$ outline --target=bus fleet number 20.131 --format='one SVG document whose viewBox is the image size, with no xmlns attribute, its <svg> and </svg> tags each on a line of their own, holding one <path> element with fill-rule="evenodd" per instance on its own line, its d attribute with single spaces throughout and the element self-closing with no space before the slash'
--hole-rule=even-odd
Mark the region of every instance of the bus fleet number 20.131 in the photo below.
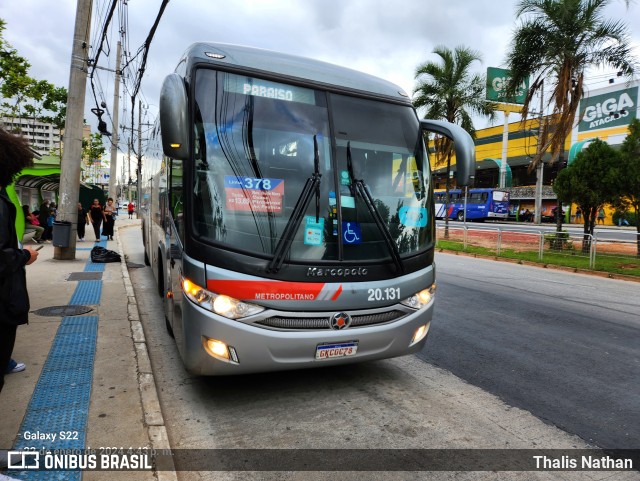
<svg viewBox="0 0 640 481">
<path fill-rule="evenodd" d="M 387 288 L 383 289 L 379 288 L 373 289 L 368 289 L 368 301 L 398 300 L 400 300 L 400 288 Z"/>
</svg>

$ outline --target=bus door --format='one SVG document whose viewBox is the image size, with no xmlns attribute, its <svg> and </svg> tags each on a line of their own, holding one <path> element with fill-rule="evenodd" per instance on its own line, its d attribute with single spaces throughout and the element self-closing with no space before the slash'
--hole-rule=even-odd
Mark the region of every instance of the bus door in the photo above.
<svg viewBox="0 0 640 481">
<path fill-rule="evenodd" d="M 477 192 L 469 191 L 467 197 L 467 205 L 466 220 L 473 220 L 484 219 L 488 216 L 487 211 L 489 192 Z"/>
<path fill-rule="evenodd" d="M 166 232 L 166 285 L 172 291 L 167 310 L 168 320 L 173 327 L 173 331 L 178 347 L 183 346 L 182 309 L 183 296 L 182 291 L 181 280 L 183 266 L 182 261 L 184 233 L 183 175 L 183 161 L 172 158 L 170 170 L 168 200 L 169 205 L 168 228 Z"/>
</svg>

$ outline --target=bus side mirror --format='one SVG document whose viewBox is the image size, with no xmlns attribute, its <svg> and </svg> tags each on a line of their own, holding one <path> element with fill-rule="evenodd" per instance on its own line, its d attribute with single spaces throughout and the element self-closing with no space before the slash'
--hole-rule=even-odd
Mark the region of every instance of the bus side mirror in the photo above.
<svg viewBox="0 0 640 481">
<path fill-rule="evenodd" d="M 188 159 L 189 155 L 188 142 L 189 138 L 188 119 L 188 102 L 186 88 L 182 77 L 174 73 L 167 76 L 163 83 L 160 95 L 160 105 L 159 111 L 163 150 L 167 157 L 184 160 Z"/>
<path fill-rule="evenodd" d="M 449 122 L 423 119 L 420 124 L 422 130 L 432 132 L 446 136 L 453 141 L 456 155 L 456 180 L 458 186 L 467 186 L 472 185 L 475 175 L 475 169 L 476 165 L 475 158 L 475 146 L 472 138 L 464 129 L 457 125 Z"/>
</svg>

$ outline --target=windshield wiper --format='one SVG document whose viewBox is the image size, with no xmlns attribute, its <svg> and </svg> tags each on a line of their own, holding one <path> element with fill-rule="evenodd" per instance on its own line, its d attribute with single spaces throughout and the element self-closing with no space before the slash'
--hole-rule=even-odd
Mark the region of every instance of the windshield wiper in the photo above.
<svg viewBox="0 0 640 481">
<path fill-rule="evenodd" d="M 321 175 L 319 171 L 319 154 L 317 136 L 314 135 L 314 173 L 307 180 L 300 196 L 286 225 L 282 235 L 276 247 L 273 258 L 267 266 L 267 272 L 278 272 L 284 261 L 284 259 L 292 244 L 296 233 L 312 197 L 315 192 L 316 204 L 316 223 L 319 222 L 320 200 L 320 181 Z"/>
<path fill-rule="evenodd" d="M 404 273 L 404 266 L 402 262 L 398 248 L 382 218 L 377 210 L 373 199 L 363 179 L 356 179 L 354 175 L 350 142 L 347 143 L 347 166 L 349 175 L 352 183 L 355 187 L 355 194 L 359 194 L 373 218 L 390 252 L 393 261 L 397 269 L 400 273 Z"/>
</svg>

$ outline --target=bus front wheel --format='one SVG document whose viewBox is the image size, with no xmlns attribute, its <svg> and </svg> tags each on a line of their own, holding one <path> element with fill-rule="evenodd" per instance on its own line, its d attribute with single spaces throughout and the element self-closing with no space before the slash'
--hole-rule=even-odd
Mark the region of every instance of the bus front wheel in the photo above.
<svg viewBox="0 0 640 481">
<path fill-rule="evenodd" d="M 456 217 L 458 221 L 463 222 L 464 220 L 464 213 L 463 211 L 459 211 Z"/>
<path fill-rule="evenodd" d="M 166 330 L 171 337 L 175 339 L 173 331 L 171 324 L 167 315 L 167 304 L 168 300 L 166 295 L 165 288 L 164 264 L 161 252 L 159 250 L 158 255 L 158 293 L 162 299 Z"/>
</svg>

